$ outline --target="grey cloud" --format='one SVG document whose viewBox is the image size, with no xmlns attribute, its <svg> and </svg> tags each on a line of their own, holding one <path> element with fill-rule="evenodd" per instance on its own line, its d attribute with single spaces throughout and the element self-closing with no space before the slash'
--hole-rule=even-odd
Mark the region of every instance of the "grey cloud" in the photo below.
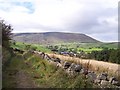
<svg viewBox="0 0 120 90">
<path fill-rule="evenodd" d="M 104 20 L 100 23 L 98 22 L 99 18 L 106 17 L 104 18 L 110 17 L 117 16 L 118 12 L 118 8 L 113 8 L 115 7 L 111 8 L 112 7 L 108 8 L 107 8 L 103 5 L 98 3 L 94 3 L 94 1 L 94 0 L 92 0 L 92 3 L 86 3 L 88 2 L 87 0 L 82 2 L 81 0 L 75 0 L 78 1 L 80 3 L 84 4 L 86 7 L 83 8 L 84 12 L 78 11 L 78 13 L 72 15 L 75 15 L 70 17 L 66 20 L 63 20 L 63 22 L 66 22 L 65 25 L 64 25 L 60 27 L 58 29 L 56 25 L 56 28 L 51 26 L 45 26 L 41 24 L 40 24 L 37 22 L 32 22 L 32 19 L 31 21 L 30 19 L 31 22 L 26 23 L 25 25 L 23 24 L 18 25 L 14 25 L 16 31 L 20 31 L 21 32 L 25 30 L 25 29 L 27 30 L 31 29 L 35 29 L 39 31 L 44 30 L 42 31 L 59 32 L 67 31 L 72 32 L 77 32 L 87 34 L 92 36 L 98 39 L 105 41 L 114 40 L 112 41 L 116 40 L 117 34 L 117 27 L 118 29 L 117 25 L 114 25 L 112 28 L 109 24 L 111 23 L 108 21 Z M 3 7 L 5 6 L 0 3 L 0 9 L 7 9 Z M 30 9 L 29 6 L 31 4 L 27 3 L 29 9 Z M 17 5 L 18 4 L 19 6 L 19 3 L 13 3 Z M 114 20 L 118 21 L 117 18 Z M 99 1 L 95 1 L 96 2 L 101 2 Z M 11 6 L 7 6 L 8 8 Z M 28 32 L 30 32 L 29 30 Z"/>
<path fill-rule="evenodd" d="M 101 25 L 98 21 L 99 17 L 100 18 L 104 16 L 105 17 L 109 17 L 107 16 L 111 17 L 116 15 L 117 13 L 117 8 L 99 9 L 100 8 L 93 10 L 93 11 L 92 13 L 90 9 L 90 12 L 89 10 L 84 12 L 82 15 L 83 15 L 82 17 L 82 21 L 80 18 L 79 20 L 79 16 L 75 21 L 74 19 L 70 25 L 69 24 L 68 22 L 68 28 L 70 31 L 79 32 L 86 33 L 88 34 L 100 32 L 103 33 L 108 31 L 107 29 L 114 31 L 111 29 L 117 29 L 116 25 L 114 28 L 112 28 L 108 27 L 109 22 L 105 21 L 103 21 Z M 81 15 L 80 12 L 79 15 Z"/>
<path fill-rule="evenodd" d="M 40 32 L 42 29 L 45 33 L 46 31 L 50 31 L 50 32 L 56 32 L 56 31 L 59 32 L 59 31 L 62 31 L 61 29 L 55 28 L 54 27 L 46 26 L 37 23 L 32 23 L 32 22 L 30 22 L 24 25 L 24 24 L 23 25 L 16 25 L 14 26 L 15 28 L 14 32 L 21 31 L 24 32 L 24 30 L 29 30 L 29 32 L 31 32 L 30 30 L 33 29 L 33 30 L 36 30 Z M 63 30 L 63 31 L 65 31 Z M 26 31 L 27 32 L 27 31 Z M 32 32 L 33 32 L 33 31 Z"/>
<path fill-rule="evenodd" d="M 97 39 L 98 40 L 105 42 L 108 41 L 106 42 L 114 41 L 118 41 L 118 33 L 106 33 L 102 34 L 93 34 L 91 35 L 92 37 Z"/>
</svg>

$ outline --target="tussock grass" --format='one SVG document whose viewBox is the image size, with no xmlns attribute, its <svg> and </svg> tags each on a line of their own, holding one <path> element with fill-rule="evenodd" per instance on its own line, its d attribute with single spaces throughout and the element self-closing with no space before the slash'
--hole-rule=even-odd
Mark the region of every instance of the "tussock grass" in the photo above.
<svg viewBox="0 0 120 90">
<path fill-rule="evenodd" d="M 54 66 L 53 64 L 48 62 L 45 60 L 41 59 L 37 56 L 36 55 L 34 56 L 27 61 L 28 63 L 32 63 L 31 66 L 32 67 L 28 69 L 32 69 L 33 73 L 31 73 L 32 77 L 32 79 L 33 77 L 35 81 L 38 86 L 38 87 L 47 88 L 45 87 L 50 88 L 74 88 L 78 85 L 79 87 L 83 87 L 83 88 L 87 87 L 91 87 L 92 83 L 84 81 L 83 76 L 79 76 L 79 79 L 78 77 L 78 76 L 74 77 L 70 76 L 66 73 L 64 69 L 60 68 L 57 68 L 55 64 Z M 85 83 L 83 84 L 85 85 L 81 84 L 81 83 Z M 77 80 L 78 78 L 78 81 L 75 80 Z M 80 83 L 78 82 L 82 82 Z"/>
<path fill-rule="evenodd" d="M 31 54 L 32 53 L 27 52 L 22 55 L 17 55 L 19 56 L 12 57 L 9 67 L 7 67 L 7 68 L 4 72 L 5 77 L 4 75 L 3 87 L 16 87 L 16 81 L 17 83 L 16 79 L 17 81 L 16 73 L 21 70 L 22 71 L 26 72 L 30 77 L 31 81 L 32 79 L 34 83 L 35 81 L 36 86 L 42 88 L 84 88 L 89 87 L 89 88 L 93 87 L 93 84 L 87 81 L 87 80 L 84 76 L 78 75 L 74 77 L 70 76 L 66 73 L 64 69 L 60 68 L 57 68 L 55 65 L 51 64 L 45 60 L 41 59 L 39 56 Z M 23 58 L 24 57 L 26 58 Z M 10 74 L 12 75 L 9 75 Z"/>
</svg>

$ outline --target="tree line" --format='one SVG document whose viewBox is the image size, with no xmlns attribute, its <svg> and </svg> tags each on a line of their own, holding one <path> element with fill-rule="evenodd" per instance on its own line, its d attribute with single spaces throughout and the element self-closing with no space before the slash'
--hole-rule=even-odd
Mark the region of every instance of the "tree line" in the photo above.
<svg viewBox="0 0 120 90">
<path fill-rule="evenodd" d="M 88 54 L 88 58 L 97 60 L 102 61 L 110 62 L 115 63 L 116 63 L 120 64 L 120 49 L 104 49 L 101 51 L 92 51 L 92 52 Z"/>
</svg>

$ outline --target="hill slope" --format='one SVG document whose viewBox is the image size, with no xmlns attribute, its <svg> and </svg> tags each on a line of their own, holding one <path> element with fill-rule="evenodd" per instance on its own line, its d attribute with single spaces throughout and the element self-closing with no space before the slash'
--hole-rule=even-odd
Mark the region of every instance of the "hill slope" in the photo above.
<svg viewBox="0 0 120 90">
<path fill-rule="evenodd" d="M 14 34 L 13 39 L 20 42 L 33 43 L 40 44 L 44 44 L 59 43 L 66 43 L 64 42 L 68 43 L 77 42 L 82 42 L 86 43 L 91 42 L 91 43 L 96 42 L 100 42 L 84 34 L 69 33 L 55 32 L 47 32 L 45 33 L 20 33 Z"/>
</svg>

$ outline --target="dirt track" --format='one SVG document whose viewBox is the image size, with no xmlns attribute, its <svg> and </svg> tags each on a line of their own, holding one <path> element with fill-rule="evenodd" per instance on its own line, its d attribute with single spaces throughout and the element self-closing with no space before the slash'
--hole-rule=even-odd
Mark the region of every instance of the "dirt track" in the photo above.
<svg viewBox="0 0 120 90">
<path fill-rule="evenodd" d="M 15 88 L 35 88 L 36 87 L 34 83 L 28 75 L 28 74 L 22 71 L 19 71 L 16 76 L 17 80 L 16 79 L 17 83 L 17 87 Z"/>
<path fill-rule="evenodd" d="M 106 73 L 106 71 L 110 74 L 119 75 L 120 77 L 120 65 L 118 64 L 111 63 L 102 61 L 99 61 L 91 59 L 83 59 L 72 57 L 60 55 L 54 54 L 49 54 L 47 55 L 52 56 L 60 58 L 62 60 L 74 61 L 75 62 L 83 65 L 84 66 L 88 65 L 86 64 L 89 63 L 89 69 L 93 70 L 94 71 L 102 72 L 105 71 Z"/>
</svg>

